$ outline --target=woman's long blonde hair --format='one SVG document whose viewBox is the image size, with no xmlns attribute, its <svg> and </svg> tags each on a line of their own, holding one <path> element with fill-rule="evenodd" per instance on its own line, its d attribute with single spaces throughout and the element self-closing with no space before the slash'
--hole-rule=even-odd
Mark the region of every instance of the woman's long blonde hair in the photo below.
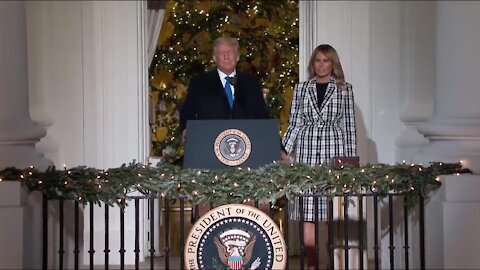
<svg viewBox="0 0 480 270">
<path fill-rule="evenodd" d="M 310 58 L 309 65 L 308 64 L 309 80 L 315 77 L 314 63 L 315 57 L 318 52 L 322 52 L 328 59 L 332 61 L 333 66 L 332 75 L 335 77 L 338 88 L 342 89 L 346 86 L 344 74 L 338 55 L 335 49 L 331 46 L 327 44 L 323 44 L 316 47 L 312 54 Z"/>
</svg>

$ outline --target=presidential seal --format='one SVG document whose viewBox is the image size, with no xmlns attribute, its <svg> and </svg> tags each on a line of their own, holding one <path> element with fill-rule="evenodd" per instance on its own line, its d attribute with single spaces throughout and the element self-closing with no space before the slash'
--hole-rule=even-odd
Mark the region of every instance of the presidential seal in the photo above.
<svg viewBox="0 0 480 270">
<path fill-rule="evenodd" d="M 248 158 L 251 152 L 251 144 L 250 140 L 247 135 L 243 132 L 237 129 L 227 129 L 220 133 L 217 137 L 214 143 L 214 152 L 218 160 L 222 163 L 228 166 L 236 166 L 240 165 L 245 162 Z"/>
<path fill-rule="evenodd" d="M 238 204 L 229 204 L 213 209 L 200 218 L 192 227 L 185 244 L 185 265 L 187 269 L 227 269 L 232 270 L 249 269 L 285 269 L 287 257 L 286 246 L 282 234 L 272 219 L 263 212 L 256 208 L 250 206 Z"/>
</svg>

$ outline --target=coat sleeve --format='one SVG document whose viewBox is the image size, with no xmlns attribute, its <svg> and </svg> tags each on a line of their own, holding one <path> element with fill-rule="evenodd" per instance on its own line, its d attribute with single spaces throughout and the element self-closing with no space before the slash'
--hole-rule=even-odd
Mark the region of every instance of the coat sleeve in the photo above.
<svg viewBox="0 0 480 270">
<path fill-rule="evenodd" d="M 254 114 L 256 119 L 268 119 L 269 117 L 267 112 L 266 105 L 263 95 L 262 88 L 261 88 L 259 79 L 255 76 L 253 80 L 253 84 L 254 96 L 251 98 L 254 98 L 255 102 L 254 109 Z"/>
<path fill-rule="evenodd" d="M 186 128 L 186 124 L 187 120 L 195 119 L 196 117 L 195 100 L 196 100 L 195 96 L 197 91 L 196 91 L 195 87 L 198 86 L 198 77 L 192 77 L 192 79 L 190 80 L 185 99 L 180 108 L 180 128 L 182 131 Z"/>
<path fill-rule="evenodd" d="M 344 107 L 342 126 L 344 133 L 344 137 L 345 143 L 344 141 L 345 152 L 344 152 L 346 156 L 357 156 L 356 130 L 356 125 L 354 107 L 354 97 L 351 84 L 347 84 L 347 90 L 344 96 L 343 109 Z"/>
<path fill-rule="evenodd" d="M 302 83 L 295 86 L 294 94 L 291 108 L 290 112 L 289 125 L 283 137 L 283 147 L 286 153 L 290 155 L 294 148 L 297 138 L 299 132 L 304 123 L 303 116 L 303 98 L 305 90 L 307 83 Z"/>
</svg>

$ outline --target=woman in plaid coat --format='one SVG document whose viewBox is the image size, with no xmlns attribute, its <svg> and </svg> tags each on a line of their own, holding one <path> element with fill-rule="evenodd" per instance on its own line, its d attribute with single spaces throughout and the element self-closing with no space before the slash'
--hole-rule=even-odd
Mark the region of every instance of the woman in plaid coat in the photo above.
<svg viewBox="0 0 480 270">
<path fill-rule="evenodd" d="M 344 75 L 337 52 L 329 45 L 324 44 L 317 47 L 313 52 L 310 59 L 308 68 L 310 80 L 298 83 L 295 87 L 290 115 L 289 126 L 283 137 L 282 143 L 287 155 L 295 161 L 314 166 L 327 163 L 334 157 L 356 156 L 356 131 L 352 85 L 344 81 Z M 299 209 L 299 197 L 294 203 L 289 205 L 291 219 L 300 220 L 300 211 L 303 211 L 304 227 L 304 243 L 309 267 L 314 267 L 316 263 L 315 248 L 315 228 L 314 199 L 310 197 L 303 197 L 303 209 Z M 319 206 L 318 221 L 326 221 L 327 210 L 325 197 L 319 199 Z"/>
</svg>

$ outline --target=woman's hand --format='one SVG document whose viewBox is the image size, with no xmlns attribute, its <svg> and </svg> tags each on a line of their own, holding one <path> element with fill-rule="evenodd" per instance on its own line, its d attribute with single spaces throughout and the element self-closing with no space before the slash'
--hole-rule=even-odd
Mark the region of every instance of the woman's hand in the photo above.
<svg viewBox="0 0 480 270">
<path fill-rule="evenodd" d="M 281 159 L 288 162 L 291 162 L 291 160 L 287 153 L 282 150 L 281 153 Z"/>
</svg>

